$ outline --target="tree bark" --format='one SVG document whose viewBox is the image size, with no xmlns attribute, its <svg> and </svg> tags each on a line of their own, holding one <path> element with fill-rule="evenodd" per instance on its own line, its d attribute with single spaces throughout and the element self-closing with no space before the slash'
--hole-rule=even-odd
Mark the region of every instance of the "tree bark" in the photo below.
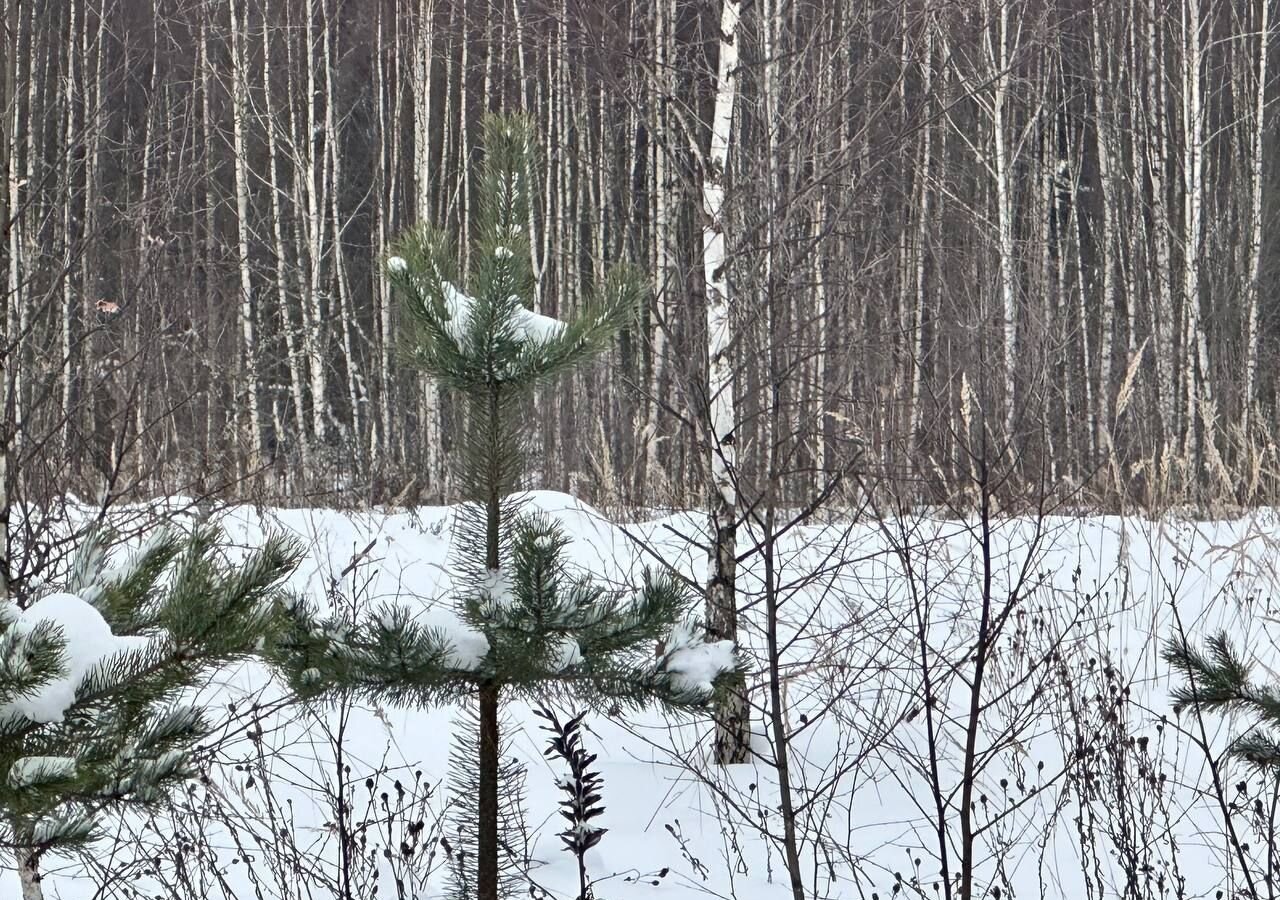
<svg viewBox="0 0 1280 900">
<path fill-rule="evenodd" d="M 1258 361 L 1258 325 L 1261 288 L 1261 270 L 1264 220 L 1263 197 L 1266 126 L 1266 102 L 1270 32 L 1271 28 L 1270 11 L 1271 0 L 1260 0 L 1257 4 L 1259 43 L 1251 144 L 1252 156 L 1249 244 L 1249 270 L 1248 274 L 1244 341 L 1245 349 L 1245 377 L 1241 400 L 1241 424 L 1246 441 L 1250 440 L 1251 425 Z"/>
<path fill-rule="evenodd" d="M 249 195 L 250 191 L 247 147 L 248 83 L 244 45 L 248 31 L 248 9 L 241 18 L 237 11 L 239 0 L 229 2 L 230 18 L 230 40 L 232 65 L 232 90 L 233 143 L 237 222 L 237 258 L 239 278 L 239 323 L 242 342 L 241 359 L 241 393 L 247 405 L 248 435 L 247 473 L 256 473 L 262 465 L 263 434 L 260 407 L 257 354 L 257 342 L 252 279 L 249 254 Z"/>
<path fill-rule="evenodd" d="M 723 0 L 720 24 L 718 65 L 710 147 L 704 162 L 702 189 L 704 222 L 703 235 L 703 260 L 707 309 L 709 427 L 711 459 L 710 519 L 713 533 L 707 601 L 707 625 L 713 638 L 737 641 L 736 569 L 737 537 L 736 407 L 734 389 L 734 312 L 727 277 L 724 204 L 726 176 L 737 87 L 739 4 L 736 0 Z M 746 762 L 749 752 L 749 713 L 745 693 L 734 693 L 716 709 L 717 726 L 714 751 L 716 762 L 726 764 Z"/>
</svg>

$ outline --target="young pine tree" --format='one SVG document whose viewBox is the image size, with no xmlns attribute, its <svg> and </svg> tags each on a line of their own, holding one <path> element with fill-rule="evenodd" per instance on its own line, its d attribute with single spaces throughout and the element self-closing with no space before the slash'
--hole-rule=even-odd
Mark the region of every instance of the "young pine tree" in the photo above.
<svg viewBox="0 0 1280 900">
<path fill-rule="evenodd" d="M 478 704 L 477 900 L 497 900 L 499 893 L 499 707 L 515 697 L 542 702 L 555 696 L 630 708 L 656 703 L 675 709 L 702 708 L 737 677 L 737 660 L 729 642 L 704 643 L 701 629 L 685 620 L 691 601 L 673 579 L 647 575 L 640 590 L 624 594 L 570 573 L 563 557 L 568 540 L 557 523 L 527 511 L 520 491 L 524 475 L 529 400 L 535 388 L 601 352 L 634 314 L 645 289 L 632 269 L 617 267 L 599 285 L 593 302 L 572 319 L 557 321 L 530 311 L 534 285 L 528 234 L 534 153 L 532 126 L 525 118 L 490 116 L 483 127 L 485 157 L 477 187 L 480 210 L 465 288 L 455 268 L 456 254 L 447 233 L 427 225 L 402 239 L 387 267 L 407 313 L 409 356 L 421 369 L 463 400 L 464 425 L 454 462 L 462 498 L 454 528 L 453 559 L 457 604 L 466 637 L 420 626 L 404 607 L 387 607 L 349 629 L 302 606 L 295 608 L 295 627 L 276 657 L 303 695 L 342 691 L 423 706 L 474 695 Z M 655 659 L 654 647 L 661 639 L 666 650 Z"/>
<path fill-rule="evenodd" d="M 97 837 L 100 815 L 114 806 L 161 801 L 170 787 L 192 774 L 191 751 L 208 730 L 202 708 L 182 702 L 182 695 L 211 668 L 256 652 L 280 618 L 276 586 L 298 563 L 297 548 L 283 539 L 272 539 L 240 565 L 230 567 L 216 563 L 217 531 L 203 527 L 186 539 L 164 530 L 121 565 L 108 565 L 109 537 L 104 533 L 89 534 L 73 560 L 64 589 L 39 596 L 24 610 L 11 600 L 0 601 L 0 846 L 19 857 L 25 896 L 40 896 L 38 862 L 49 851 L 81 848 Z"/>
</svg>

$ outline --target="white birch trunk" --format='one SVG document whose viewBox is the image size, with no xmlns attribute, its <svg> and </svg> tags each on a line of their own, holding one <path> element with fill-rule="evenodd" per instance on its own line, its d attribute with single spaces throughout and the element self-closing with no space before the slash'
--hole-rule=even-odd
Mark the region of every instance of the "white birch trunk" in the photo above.
<svg viewBox="0 0 1280 900">
<path fill-rule="evenodd" d="M 1156 338 L 1156 354 L 1159 404 L 1162 415 L 1166 447 L 1175 447 L 1181 435 L 1181 424 L 1177 413 L 1175 380 L 1173 372 L 1174 358 L 1173 288 L 1172 283 L 1172 229 L 1169 219 L 1165 181 L 1167 161 L 1167 136 L 1164 111 L 1165 79 L 1158 32 L 1160 15 L 1153 0 L 1148 0 L 1146 50 L 1149 55 L 1146 97 L 1151 125 L 1144 135 L 1151 183 L 1151 209 L 1154 225 L 1156 297 L 1151 310 L 1152 328 Z"/>
<path fill-rule="evenodd" d="M 305 195 L 306 227 L 307 301 L 302 305 L 312 396 L 312 429 L 316 441 L 322 446 L 328 441 L 330 414 L 328 392 L 328 361 L 323 342 L 327 318 L 324 299 L 323 261 L 324 205 L 320 194 L 324 163 L 318 150 L 322 132 L 316 109 L 318 90 L 314 44 L 314 2 L 308 0 L 306 7 L 305 29 L 302 49 L 306 57 L 305 135 L 298 141 L 295 134 L 296 150 L 306 174 L 300 179 Z"/>
<path fill-rule="evenodd" d="M 1187 377 L 1185 424 L 1187 456 L 1191 459 L 1195 454 L 1196 423 L 1201 401 L 1212 402 L 1212 384 L 1207 337 L 1201 325 L 1200 302 L 1204 164 L 1203 158 L 1205 117 L 1201 93 L 1201 77 L 1203 66 L 1201 35 L 1203 24 L 1199 0 L 1182 0 L 1183 58 L 1183 201 L 1184 205 L 1183 262 L 1183 296 Z M 1207 443 L 1215 439 L 1209 429 L 1212 423 L 1205 418 L 1203 439 Z"/>
<path fill-rule="evenodd" d="M 914 308 L 912 326 L 912 358 L 908 444 L 910 457 L 914 459 L 919 449 L 917 444 L 921 423 L 920 405 L 923 380 L 924 330 L 927 302 L 925 279 L 926 275 L 926 250 L 931 224 L 931 175 L 933 126 L 930 122 L 932 112 L 934 35 L 931 19 L 925 23 L 924 56 L 921 73 L 921 86 L 924 107 L 921 114 L 924 122 L 919 160 L 917 164 L 917 226 L 915 239 L 914 272 Z"/>
<path fill-rule="evenodd" d="M 734 388 L 732 301 L 726 276 L 727 265 L 724 210 L 725 184 L 737 88 L 739 0 L 723 0 L 720 24 L 719 55 L 709 151 L 705 160 L 702 183 L 703 215 L 703 262 L 706 293 L 711 492 L 711 522 L 714 535 L 707 598 L 708 625 L 715 638 L 737 640 L 736 578 L 736 530 L 737 508 L 735 431 L 737 423 Z M 734 696 L 718 710 L 715 755 L 718 763 L 740 763 L 747 759 L 748 711 L 744 696 Z"/>
<path fill-rule="evenodd" d="M 26 322 L 24 296 L 20 291 L 22 280 L 21 264 L 24 238 L 24 217 L 19 217 L 9 225 L 23 203 L 21 147 L 21 106 L 17 91 L 22 75 L 21 54 L 14 52 L 5 60 L 5 106 L 0 111 L 8 119 L 4 137 L 6 145 L 6 202 L 4 224 L 10 226 L 7 239 L 5 324 L 6 334 L 16 341 L 2 375 L 3 391 L 0 395 L 0 421 L 12 409 L 11 432 L 0 428 L 0 465 L 6 464 L 9 452 L 14 449 L 22 428 L 24 407 L 22 377 Z M 22 39 L 21 7 L 17 0 L 9 0 L 5 18 L 15 47 L 19 46 Z M 34 95 L 36 80 L 28 58 L 27 67 L 28 98 Z M 32 165 L 33 155 L 30 145 L 36 129 L 27 129 L 26 164 Z M 7 468 L 0 472 L 0 491 L 7 485 Z M 29 172 L 26 181 L 27 191 L 32 188 L 34 182 Z"/>
<path fill-rule="evenodd" d="M 258 471 L 262 462 L 263 435 L 259 404 L 259 394 L 257 374 L 257 348 L 253 301 L 253 289 L 249 255 L 249 179 L 246 136 L 248 109 L 248 88 L 243 43 L 246 39 L 248 12 L 240 19 L 237 10 L 239 0 L 229 2 L 230 20 L 230 44 L 232 63 L 232 101 L 234 169 L 237 217 L 238 265 L 240 294 L 238 308 L 242 347 L 241 369 L 242 375 L 241 390 L 247 406 L 249 434 L 247 468 L 250 473 Z"/>
<path fill-rule="evenodd" d="M 419 20 L 413 66 L 414 80 L 414 156 L 416 180 L 415 220 L 422 223 L 432 221 L 432 177 L 434 172 L 430 131 L 432 115 L 431 106 L 433 83 L 433 58 L 437 50 L 435 35 L 436 0 L 421 0 L 419 7 Z M 428 485 L 442 487 L 446 476 L 441 455 L 441 414 L 438 388 L 434 379 L 420 376 L 418 382 L 423 464 Z M 450 84 L 447 71 L 444 84 Z M 449 121 L 446 108 L 445 123 Z"/>
<path fill-rule="evenodd" d="M 1096 150 L 1102 199 L 1102 229 L 1100 253 L 1101 283 L 1099 359 L 1099 428 L 1105 451 L 1110 450 L 1113 411 L 1111 401 L 1112 384 L 1114 377 L 1114 311 L 1115 307 L 1113 250 L 1117 191 L 1112 161 L 1113 127 L 1106 104 L 1107 91 L 1094 89 L 1094 101 Z M 1108 72 L 1104 62 L 1104 36 L 1100 12 L 1095 5 L 1091 16 L 1093 77 L 1098 86 L 1109 83 Z"/>
<path fill-rule="evenodd" d="M 992 92 L 992 122 L 995 190 L 996 194 L 1000 292 L 1003 334 L 1004 430 L 1006 436 L 1012 436 L 1014 424 L 1018 344 L 1017 321 L 1018 315 L 1013 225 L 1015 213 L 1010 168 L 1011 163 L 1005 117 L 1009 90 L 1009 19 L 1010 3 L 998 2 L 995 47 L 990 47 L 991 37 L 989 30 L 983 38 L 988 44 L 989 62 L 996 74 Z"/>
<path fill-rule="evenodd" d="M 1261 0 L 1257 3 L 1259 44 L 1252 128 L 1250 227 L 1246 322 L 1244 338 L 1245 352 L 1245 377 L 1241 401 L 1242 409 L 1241 423 L 1247 440 L 1250 435 L 1258 361 L 1258 323 L 1261 288 L 1260 280 L 1263 232 L 1263 187 L 1264 183 L 1266 94 L 1268 74 L 1268 59 L 1271 23 L 1269 11 L 1272 0 Z"/>
<path fill-rule="evenodd" d="M 64 270 L 61 279 L 61 328 L 62 408 L 65 419 L 63 439 L 64 449 L 69 446 L 79 418 L 73 414 L 76 364 L 74 358 L 75 290 L 73 272 L 75 267 L 73 230 L 76 217 L 73 212 L 75 167 L 75 155 L 68 153 L 65 158 L 65 180 L 63 201 L 62 241 Z M 75 146 L 77 126 L 75 115 L 77 95 L 76 61 L 80 56 L 77 40 L 81 12 L 79 0 L 72 0 L 69 6 L 66 83 L 62 86 L 65 100 L 63 147 L 69 148 Z"/>
<path fill-rule="evenodd" d="M 365 391 L 356 353 L 355 333 L 361 330 L 351 296 L 340 199 L 344 183 L 341 153 L 341 139 L 335 111 L 337 95 L 334 85 L 336 34 L 330 23 L 330 15 L 325 7 L 321 39 L 323 50 L 326 98 L 325 107 L 326 148 L 329 185 L 328 191 L 334 277 L 338 302 L 339 333 L 341 338 L 350 416 L 351 433 L 348 448 L 359 447 L 364 431 L 364 414 L 363 407 Z"/>
</svg>

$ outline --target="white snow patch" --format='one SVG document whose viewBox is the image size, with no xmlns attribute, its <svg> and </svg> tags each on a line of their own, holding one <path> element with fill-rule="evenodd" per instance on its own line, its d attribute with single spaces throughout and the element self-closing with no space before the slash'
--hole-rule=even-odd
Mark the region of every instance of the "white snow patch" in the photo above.
<svg viewBox="0 0 1280 900">
<path fill-rule="evenodd" d="M 554 657 L 554 667 L 556 671 L 562 671 L 580 663 L 583 658 L 580 646 L 576 640 L 567 636 L 561 636 Z"/>
<path fill-rule="evenodd" d="M 446 327 L 452 337 L 461 345 L 469 326 L 474 300 L 449 282 L 443 280 L 442 285 L 446 310 L 449 316 L 449 321 Z"/>
<path fill-rule="evenodd" d="M 480 589 L 482 594 L 490 599 L 501 608 L 509 608 L 515 600 L 513 583 L 508 575 L 499 569 L 487 569 L 481 580 Z"/>
<path fill-rule="evenodd" d="M 673 685 L 680 689 L 708 693 L 713 691 L 715 678 L 734 669 L 735 665 L 734 645 L 732 641 L 723 640 L 699 644 L 668 653 L 664 669 L 671 674 Z"/>
<path fill-rule="evenodd" d="M 89 674 L 100 664 L 118 653 L 146 647 L 149 641 L 142 637 L 116 636 L 98 610 L 79 596 L 67 593 L 55 593 L 43 597 L 22 613 L 11 626 L 21 634 L 29 633 L 39 622 L 49 622 L 59 626 L 65 641 L 65 674 L 42 685 L 32 694 L 18 698 L 0 707 L 0 720 L 19 715 L 38 723 L 60 722 L 75 700 L 76 691 Z"/>
<path fill-rule="evenodd" d="M 519 305 L 518 301 L 512 317 L 515 332 L 518 338 L 531 343 L 545 343 L 560 336 L 565 327 L 565 322 L 530 311 Z M 468 330 L 475 300 L 448 281 L 442 283 L 446 311 L 449 317 L 446 328 L 455 341 L 462 343 Z"/>
<path fill-rule="evenodd" d="M 517 332 L 523 332 L 524 340 L 535 343 L 546 343 L 559 337 L 565 328 L 565 322 L 530 311 L 521 306 L 516 309 L 514 316 Z"/>
<path fill-rule="evenodd" d="M 392 256 L 387 261 L 387 266 L 388 270 L 394 273 L 402 273 L 408 270 L 408 266 L 407 261 L 403 258 L 399 256 Z"/>
<path fill-rule="evenodd" d="M 493 254 L 497 257 L 506 259 L 507 258 L 511 258 L 513 255 L 512 251 L 508 248 L 504 246 L 497 246 Z"/>
<path fill-rule="evenodd" d="M 489 644 L 483 634 L 470 628 L 460 626 L 449 631 L 448 636 L 453 648 L 448 659 L 448 664 L 456 668 L 471 670 L 477 669 L 489 651 Z"/>
</svg>

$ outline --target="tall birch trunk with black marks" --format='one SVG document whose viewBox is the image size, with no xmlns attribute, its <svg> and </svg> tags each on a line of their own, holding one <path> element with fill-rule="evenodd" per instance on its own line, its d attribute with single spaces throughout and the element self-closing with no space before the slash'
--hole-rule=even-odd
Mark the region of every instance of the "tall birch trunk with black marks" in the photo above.
<svg viewBox="0 0 1280 900">
<path fill-rule="evenodd" d="M 1251 172 L 1248 271 L 1245 295 L 1246 306 L 1244 335 L 1245 375 L 1241 399 L 1241 426 L 1246 440 L 1250 440 L 1259 355 L 1258 334 L 1264 218 L 1263 197 L 1266 126 L 1266 102 L 1269 48 L 1271 33 L 1270 0 L 1259 0 L 1255 5 L 1258 43 L 1253 115 L 1251 126 Z"/>
<path fill-rule="evenodd" d="M 1207 336 L 1201 324 L 1200 299 L 1203 236 L 1205 117 L 1201 81 L 1204 66 L 1203 39 L 1204 23 L 1200 0 L 1183 0 L 1181 5 L 1183 144 L 1182 149 L 1183 197 L 1183 269 L 1182 273 L 1183 327 L 1186 374 L 1184 428 L 1184 458 L 1192 462 L 1192 470 L 1198 469 L 1195 463 L 1215 437 L 1213 420 L 1201 405 L 1212 406 L 1213 390 Z"/>
<path fill-rule="evenodd" d="M 261 467 L 263 455 L 263 437 L 258 376 L 257 342 L 250 254 L 250 183 L 247 138 L 249 108 L 247 63 L 245 47 L 248 33 L 248 9 L 239 15 L 239 0 L 229 2 L 230 20 L 229 38 L 232 63 L 232 103 L 234 170 L 237 218 L 237 264 L 239 279 L 239 294 L 238 313 L 241 341 L 240 392 L 246 405 L 248 435 L 245 468 L 251 475 Z"/>
<path fill-rule="evenodd" d="M 1143 134 L 1150 185 L 1150 205 L 1154 226 L 1152 238 L 1155 249 L 1154 277 L 1157 289 L 1149 304 L 1152 330 L 1155 335 L 1158 403 L 1161 413 L 1165 451 L 1175 449 L 1182 435 L 1182 423 L 1177 410 L 1177 390 L 1174 373 L 1175 359 L 1174 344 L 1177 327 L 1174 321 L 1172 254 L 1173 231 L 1170 217 L 1166 184 L 1169 147 L 1165 110 L 1167 85 L 1161 28 L 1162 18 L 1155 0 L 1148 0 L 1146 11 L 1146 40 L 1145 44 L 1147 75 L 1145 98 L 1148 125 Z"/>
<path fill-rule="evenodd" d="M 419 0 L 416 38 L 413 47 L 412 73 L 415 195 L 414 220 L 418 222 L 432 221 L 436 216 L 433 205 L 433 185 L 443 193 L 443 175 L 438 170 L 444 154 L 443 148 L 439 159 L 432 154 L 432 110 L 434 57 L 441 50 L 436 33 L 436 0 Z M 417 389 L 420 434 L 421 438 L 420 467 L 425 474 L 426 485 L 442 493 L 446 474 L 441 455 L 441 407 L 439 391 L 435 381 L 419 374 Z M 449 85 L 446 69 L 445 87 L 447 93 Z"/>
<path fill-rule="evenodd" d="M 1104 454 L 1110 454 L 1113 448 L 1113 410 L 1111 401 L 1114 377 L 1115 283 L 1114 249 L 1116 226 L 1117 183 L 1113 158 L 1117 144 L 1114 124 L 1107 101 L 1107 92 L 1094 90 L 1094 131 L 1101 196 L 1102 228 L 1098 252 L 1101 296 L 1099 307 L 1100 333 L 1099 346 L 1098 428 Z M 1096 4 L 1091 11 L 1091 52 L 1092 74 L 1098 84 L 1110 83 L 1111 68 L 1107 64 L 1108 57 L 1104 42 L 1106 36 L 1102 19 L 1103 12 Z"/>
<path fill-rule="evenodd" d="M 734 380 L 735 327 L 733 302 L 727 277 L 725 190 L 728 158 L 732 144 L 732 125 L 737 91 L 739 0 L 723 0 L 720 19 L 719 52 L 709 150 L 705 158 L 702 176 L 703 224 L 703 263 L 706 295 L 710 466 L 711 483 L 709 500 L 712 535 L 709 583 L 707 589 L 707 616 L 709 632 L 717 639 L 736 640 L 738 623 L 736 588 L 737 527 L 738 523 L 736 445 L 737 416 Z M 733 694 L 718 707 L 714 754 L 718 764 L 745 763 L 749 753 L 749 710 L 745 694 Z"/>
</svg>

